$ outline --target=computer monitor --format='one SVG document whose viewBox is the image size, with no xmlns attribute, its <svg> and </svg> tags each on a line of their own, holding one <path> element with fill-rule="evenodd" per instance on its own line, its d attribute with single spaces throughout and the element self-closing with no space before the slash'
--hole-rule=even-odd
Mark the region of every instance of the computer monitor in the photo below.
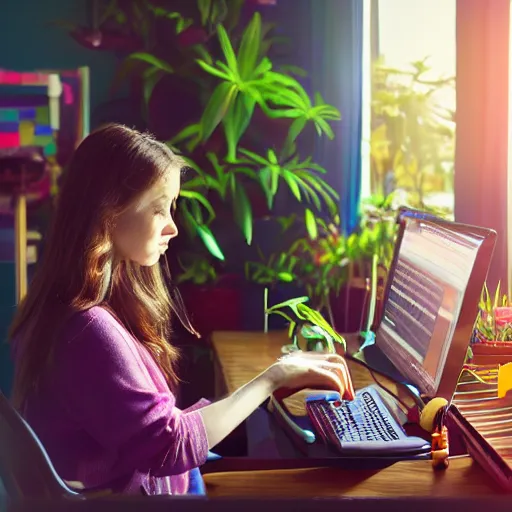
<svg viewBox="0 0 512 512">
<path fill-rule="evenodd" d="M 404 214 L 399 217 L 400 228 L 394 256 L 388 277 L 384 301 L 384 311 L 376 333 L 376 344 L 405 379 L 407 383 L 412 384 L 420 394 L 428 397 L 441 396 L 451 401 L 463 365 L 477 314 L 481 291 L 485 281 L 495 245 L 496 234 L 493 230 L 441 220 L 434 217 L 425 218 L 421 216 Z"/>
</svg>

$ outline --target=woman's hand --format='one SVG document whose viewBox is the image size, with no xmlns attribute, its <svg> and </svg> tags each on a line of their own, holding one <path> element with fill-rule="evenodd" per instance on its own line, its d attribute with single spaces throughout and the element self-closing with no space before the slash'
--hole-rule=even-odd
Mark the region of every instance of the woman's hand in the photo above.
<svg viewBox="0 0 512 512">
<path fill-rule="evenodd" d="M 337 354 L 327 354 L 311 352 L 294 352 L 281 358 L 265 372 L 271 380 L 274 388 L 274 393 L 278 399 L 283 399 L 305 388 L 322 389 L 331 389 L 340 393 L 340 397 L 352 400 L 354 396 L 354 391 L 349 372 L 345 359 Z"/>
<path fill-rule="evenodd" d="M 343 398 L 353 399 L 354 392 L 347 366 L 345 360 L 338 355 L 307 352 L 295 352 L 280 359 L 266 370 L 226 398 L 206 406 L 199 411 L 203 420 L 210 449 L 218 443 L 245 419 L 266 399 L 273 394 L 279 400 L 283 399 L 304 388 L 329 389 L 339 392 Z"/>
</svg>

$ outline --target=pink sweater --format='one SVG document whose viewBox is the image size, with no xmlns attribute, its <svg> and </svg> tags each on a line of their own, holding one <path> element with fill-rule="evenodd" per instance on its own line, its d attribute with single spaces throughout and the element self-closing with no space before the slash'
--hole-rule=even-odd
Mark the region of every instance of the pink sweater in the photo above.
<svg viewBox="0 0 512 512">
<path fill-rule="evenodd" d="M 65 480 L 82 482 L 86 489 L 111 489 L 115 492 L 161 494 L 182 494 L 188 491 L 189 471 L 202 465 L 207 460 L 208 444 L 202 417 L 197 409 L 207 404 L 207 400 L 202 400 L 189 409 L 182 411 L 176 407 L 174 395 L 170 391 L 161 372 L 151 355 L 112 315 L 102 308 L 94 307 L 88 311 L 75 314 L 65 325 L 54 353 L 54 366 L 42 382 L 38 395 L 29 397 L 24 408 L 23 415 L 40 438 L 59 474 Z"/>
</svg>

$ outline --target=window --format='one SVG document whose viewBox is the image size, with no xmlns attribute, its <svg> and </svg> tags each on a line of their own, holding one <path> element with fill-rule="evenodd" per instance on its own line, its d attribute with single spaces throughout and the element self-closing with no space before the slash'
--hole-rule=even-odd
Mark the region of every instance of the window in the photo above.
<svg viewBox="0 0 512 512">
<path fill-rule="evenodd" d="M 403 192 L 411 206 L 441 208 L 451 213 L 454 207 L 453 185 L 454 181 L 455 131 L 454 113 L 455 107 L 456 36 L 456 0 L 365 0 L 364 21 L 365 34 L 364 57 L 363 156 L 362 197 L 372 194 L 385 195 L 398 190 Z"/>
</svg>

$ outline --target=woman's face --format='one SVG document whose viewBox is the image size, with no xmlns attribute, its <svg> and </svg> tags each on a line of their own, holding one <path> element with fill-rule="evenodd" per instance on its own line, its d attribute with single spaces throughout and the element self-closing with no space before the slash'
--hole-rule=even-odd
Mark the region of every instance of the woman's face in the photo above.
<svg viewBox="0 0 512 512">
<path fill-rule="evenodd" d="M 113 241 L 116 254 L 120 259 L 133 261 L 143 266 L 151 266 L 157 263 L 161 255 L 167 250 L 169 241 L 177 235 L 178 231 L 172 215 L 180 189 L 180 173 L 177 171 L 169 173 L 145 192 L 124 212 L 118 218 L 113 231 Z"/>
</svg>

